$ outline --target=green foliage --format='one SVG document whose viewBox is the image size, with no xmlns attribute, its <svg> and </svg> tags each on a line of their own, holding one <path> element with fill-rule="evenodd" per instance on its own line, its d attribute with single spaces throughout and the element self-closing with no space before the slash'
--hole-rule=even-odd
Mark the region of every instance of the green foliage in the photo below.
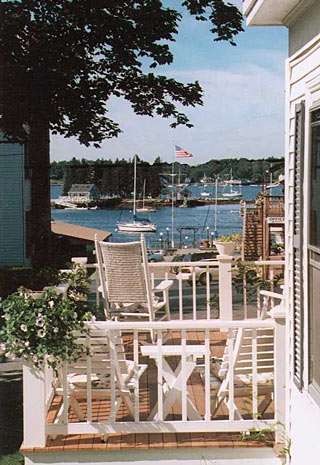
<svg viewBox="0 0 320 465">
<path fill-rule="evenodd" d="M 24 462 L 24 457 L 21 452 L 16 452 L 16 453 L 5 455 L 0 456 L 0 465 L 22 465 Z"/>
<path fill-rule="evenodd" d="M 73 183 L 85 183 L 92 182 L 97 185 L 103 194 L 120 194 L 129 195 L 133 189 L 133 170 L 131 161 L 123 160 L 99 159 L 95 161 L 89 160 L 81 161 L 75 158 L 70 161 L 53 162 L 51 165 L 51 173 L 50 175 L 52 179 L 64 179 L 64 193 L 66 194 Z M 265 169 L 269 169 L 271 165 L 271 161 L 265 159 L 262 164 L 260 160 L 255 160 L 243 158 L 239 159 L 234 158 L 221 160 L 213 159 L 206 163 L 193 166 L 186 164 L 175 162 L 174 170 L 181 173 L 181 178 L 189 177 L 192 182 L 198 182 L 205 172 L 207 176 L 212 177 L 214 180 L 217 175 L 221 181 L 229 178 L 231 168 L 233 172 L 233 177 L 250 182 L 261 183 L 265 175 Z M 160 173 L 172 173 L 172 164 L 162 162 L 159 156 L 155 158 L 151 167 L 147 161 L 140 160 L 138 167 L 138 193 L 142 191 L 144 179 L 146 179 L 146 195 L 158 196 L 160 191 L 160 183 L 159 179 Z"/>
<path fill-rule="evenodd" d="M 248 302 L 252 299 L 255 299 L 257 295 L 257 290 L 269 290 L 278 286 L 283 278 L 283 273 L 280 273 L 274 276 L 272 280 L 266 280 L 262 279 L 259 269 L 258 265 L 250 264 L 249 265 L 239 262 L 237 264 L 238 271 L 237 274 L 234 278 L 235 289 L 239 295 L 243 295 L 244 286 L 243 284 L 245 278 L 246 286 L 246 294 Z"/>
<path fill-rule="evenodd" d="M 64 360 L 75 360 L 85 353 L 86 349 L 75 342 L 76 338 L 74 331 L 86 332 L 85 322 L 92 317 L 88 309 L 88 303 L 72 295 L 65 299 L 52 289 L 48 289 L 40 298 L 35 297 L 26 288 L 19 288 L 17 292 L 13 293 L 4 300 L 1 305 L 4 314 L 3 316 L 5 323 L 0 332 L 0 339 L 2 343 L 2 349 L 16 357 L 28 360 L 39 370 L 45 360 L 55 371 Z"/>
<path fill-rule="evenodd" d="M 245 277 L 246 283 L 246 291 L 248 300 L 256 296 L 257 289 L 261 290 L 262 289 L 266 290 L 270 290 L 271 286 L 271 281 L 263 280 L 258 271 L 258 267 L 255 265 L 247 265 L 240 262 L 236 265 L 238 266 L 238 270 L 237 274 L 234 279 L 235 287 L 238 294 L 243 295 L 243 282 Z"/>
<path fill-rule="evenodd" d="M 59 270 L 52 268 L 43 268 L 12 267 L 8 268 L 0 268 L 0 297 L 4 298 L 19 287 L 22 286 L 32 290 L 37 290 L 41 289 L 45 286 L 50 286 L 58 284 L 60 280 Z"/>
<path fill-rule="evenodd" d="M 75 343 L 74 331 L 85 333 L 85 321 L 90 320 L 92 316 L 90 306 L 86 300 L 90 289 L 89 283 L 85 268 L 75 263 L 71 270 L 59 273 L 57 281 L 62 284 L 68 284 L 67 299 L 56 292 L 52 287 L 41 293 L 34 293 L 22 286 L 15 292 L 9 295 L 0 305 L 3 315 L 4 323 L 0 331 L 1 353 L 9 353 L 16 357 L 28 359 L 39 369 L 45 360 L 56 370 L 64 360 L 75 360 L 84 353 L 85 348 Z"/>
<path fill-rule="evenodd" d="M 103 139 L 117 136 L 121 131 L 119 125 L 107 117 L 108 103 L 111 96 L 121 97 L 130 102 L 136 114 L 152 116 L 157 115 L 172 119 L 171 126 L 184 125 L 191 126 L 187 116 L 178 110 L 176 105 L 194 106 L 202 103 L 202 90 L 198 82 L 184 84 L 161 74 L 157 75 L 150 71 L 158 66 L 171 64 L 174 59 L 168 44 L 175 39 L 182 16 L 177 10 L 164 6 L 160 0 L 118 0 L 110 2 L 99 0 L 92 2 L 85 0 L 53 1 L 45 0 L 14 0 L 0 3 L 0 46 L 2 79 L 0 89 L 0 114 L 3 115 L 1 125 L 9 134 L 16 134 L 27 123 L 32 126 L 34 115 L 41 116 L 49 122 L 51 130 L 67 137 L 76 136 L 81 144 L 98 146 Z M 236 7 L 222 0 L 186 0 L 182 3 L 196 20 L 210 21 L 215 41 L 225 40 L 234 45 L 234 36 L 242 30 L 242 16 Z"/>
<path fill-rule="evenodd" d="M 220 242 L 234 242 L 238 245 L 241 244 L 242 237 L 241 236 L 239 233 L 235 233 L 231 235 L 222 235 L 218 237 L 217 241 Z"/>
<path fill-rule="evenodd" d="M 275 429 L 272 427 L 261 429 L 261 430 L 254 427 L 253 427 L 246 431 L 242 433 L 241 434 L 240 439 L 244 441 L 252 441 L 263 442 L 270 441 L 271 439 L 270 435 L 274 433 Z"/>
</svg>

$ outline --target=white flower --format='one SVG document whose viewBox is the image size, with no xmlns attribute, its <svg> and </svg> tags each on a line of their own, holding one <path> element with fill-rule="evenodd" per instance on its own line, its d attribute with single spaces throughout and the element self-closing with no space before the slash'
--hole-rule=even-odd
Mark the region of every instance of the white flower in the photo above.
<svg viewBox="0 0 320 465">
<path fill-rule="evenodd" d="M 59 332 L 59 328 L 58 327 L 54 327 L 53 330 L 54 333 L 58 333 Z"/>
<path fill-rule="evenodd" d="M 48 302 L 49 307 L 52 309 L 54 305 L 54 301 L 52 300 Z"/>
<path fill-rule="evenodd" d="M 45 322 L 44 317 L 40 314 L 38 314 L 38 317 L 36 321 L 36 326 L 41 327 L 43 327 Z"/>
<path fill-rule="evenodd" d="M 23 332 L 27 332 L 28 329 L 26 325 L 25 324 L 21 324 L 20 328 Z"/>
<path fill-rule="evenodd" d="M 24 343 L 25 347 L 29 347 L 30 346 L 30 342 L 28 341 L 27 341 Z"/>
<path fill-rule="evenodd" d="M 46 334 L 46 333 L 45 331 L 41 329 L 42 330 L 38 330 L 37 334 L 40 338 L 44 338 Z"/>
<path fill-rule="evenodd" d="M 78 315 L 75 311 L 73 314 L 73 318 L 75 319 L 79 316 Z"/>
</svg>

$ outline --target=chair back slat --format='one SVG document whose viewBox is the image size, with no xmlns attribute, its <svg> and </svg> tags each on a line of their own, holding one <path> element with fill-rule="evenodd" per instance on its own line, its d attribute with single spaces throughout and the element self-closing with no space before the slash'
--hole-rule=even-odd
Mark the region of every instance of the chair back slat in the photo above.
<svg viewBox="0 0 320 465">
<path fill-rule="evenodd" d="M 119 243 L 110 243 L 100 242 L 101 251 L 106 277 L 106 283 L 109 303 L 124 303 L 128 302 L 128 295 L 131 303 L 143 303 L 147 304 L 147 298 L 146 281 L 142 264 L 141 246 L 141 242 Z"/>
</svg>

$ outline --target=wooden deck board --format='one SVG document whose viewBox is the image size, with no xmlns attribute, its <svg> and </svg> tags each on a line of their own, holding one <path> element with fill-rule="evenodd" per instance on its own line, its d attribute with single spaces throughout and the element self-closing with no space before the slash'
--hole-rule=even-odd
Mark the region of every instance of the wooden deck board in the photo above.
<svg viewBox="0 0 320 465">
<path fill-rule="evenodd" d="M 240 433 L 173 433 L 151 433 L 111 434 L 107 436 L 106 441 L 99 434 L 89 434 L 58 436 L 54 439 L 48 437 L 45 448 L 33 448 L 33 451 L 62 451 L 85 450 L 129 450 L 181 448 L 194 447 L 251 447 L 272 446 L 273 437 L 271 434 L 266 442 L 246 441 L 241 439 Z M 139 407 L 140 419 L 146 421 L 151 410 L 157 402 L 157 366 L 153 360 L 140 356 L 140 362 L 148 365 L 147 369 L 140 379 L 139 394 Z M 187 384 L 187 389 L 192 401 L 203 417 L 205 413 L 205 398 L 204 381 L 199 371 L 195 370 L 191 375 Z M 107 420 L 110 413 L 110 399 L 92 399 L 92 418 L 94 422 Z M 222 358 L 226 341 L 226 334 L 218 331 L 210 331 L 210 350 L 213 357 Z M 62 402 L 62 397 L 57 395 L 53 400 L 52 404 L 47 416 L 47 420 L 50 424 L 54 422 Z M 204 344 L 204 331 L 187 332 L 188 344 Z M 167 420 L 181 420 L 181 408 L 176 401 L 169 413 Z M 132 337 L 126 333 L 124 340 L 127 357 L 133 360 L 133 344 Z M 128 421 L 132 420 L 126 407 L 122 402 L 117 415 L 117 420 Z M 173 331 L 166 344 L 181 344 L 181 331 Z M 228 410 L 225 404 L 221 404 L 216 414 L 217 419 L 228 418 Z M 235 399 L 241 412 L 245 413 L 247 399 Z M 181 359 L 180 357 L 170 357 L 168 361 L 172 369 L 176 368 Z M 85 399 L 77 400 L 86 419 L 87 413 L 87 404 Z M 69 422 L 77 422 L 78 418 L 72 408 L 69 408 Z M 150 334 L 147 332 L 140 335 L 138 340 L 150 343 Z M 272 402 L 265 415 L 266 419 L 273 416 L 274 406 Z"/>
</svg>

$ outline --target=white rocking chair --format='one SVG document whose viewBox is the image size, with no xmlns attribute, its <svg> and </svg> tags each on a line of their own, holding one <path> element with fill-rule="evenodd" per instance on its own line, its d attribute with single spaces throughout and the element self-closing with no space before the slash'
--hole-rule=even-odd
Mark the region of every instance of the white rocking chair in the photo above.
<svg viewBox="0 0 320 465">
<path fill-rule="evenodd" d="M 124 319 L 129 320 L 136 320 L 148 318 L 149 321 L 162 320 L 170 320 L 169 295 L 169 289 L 173 284 L 173 280 L 163 280 L 154 288 L 152 288 L 150 271 L 147 256 L 147 251 L 144 237 L 142 234 L 140 242 L 118 243 L 111 243 L 95 241 L 97 259 L 105 314 L 107 319 L 114 318 L 118 320 Z M 163 309 L 163 314 L 158 318 L 158 312 Z M 162 300 L 156 295 L 162 293 Z M 154 336 L 152 331 L 152 338 L 154 341 Z"/>
</svg>

